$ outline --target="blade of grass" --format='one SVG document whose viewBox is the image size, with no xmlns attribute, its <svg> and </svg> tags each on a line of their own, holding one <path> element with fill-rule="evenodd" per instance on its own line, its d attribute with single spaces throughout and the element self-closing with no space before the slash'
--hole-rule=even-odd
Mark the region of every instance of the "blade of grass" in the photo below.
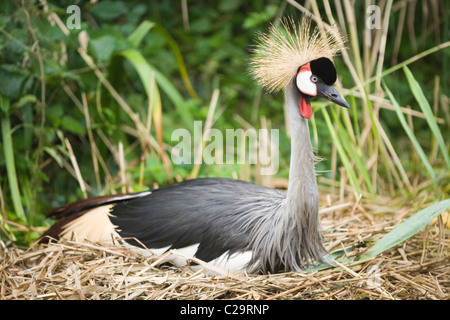
<svg viewBox="0 0 450 320">
<path fill-rule="evenodd" d="M 198 99 L 198 96 L 193 87 L 190 81 L 186 68 L 183 57 L 180 51 L 176 42 L 167 30 L 160 25 L 149 20 L 145 20 L 138 26 L 128 38 L 128 39 L 136 49 L 142 41 L 146 34 L 152 29 L 156 32 L 163 36 L 174 55 L 178 65 L 180 74 L 185 86 L 189 93 L 193 98 Z"/>
<path fill-rule="evenodd" d="M 160 72 L 144 58 L 140 52 L 134 49 L 128 49 L 121 52 L 121 55 L 130 61 L 135 68 L 139 75 L 142 81 L 147 94 L 149 93 L 150 85 L 150 74 L 153 72 L 155 76 L 155 79 L 161 89 L 166 92 L 167 96 L 171 99 L 173 103 L 177 106 L 181 105 L 183 102 L 183 98 L 176 89 L 170 81 Z M 155 86 L 155 95 L 159 96 L 159 91 Z"/>
<path fill-rule="evenodd" d="M 443 43 L 442 43 L 429 49 L 422 52 L 396 65 L 384 71 L 379 75 L 374 76 L 368 79 L 363 81 L 362 85 L 366 86 L 367 85 L 375 81 L 379 77 L 384 77 L 402 68 L 427 56 L 440 50 L 442 50 L 450 46 L 450 41 L 447 42 Z M 355 86 L 348 90 L 351 91 L 349 92 L 354 91 L 359 88 L 357 87 L 359 86 Z"/>
<path fill-rule="evenodd" d="M 367 188 L 371 195 L 373 200 L 377 199 L 376 193 L 373 187 L 371 182 L 369 173 L 365 165 L 366 161 L 363 156 L 360 156 L 352 143 L 352 139 L 350 139 L 348 132 L 344 129 L 341 122 L 337 116 L 335 111 L 332 111 L 335 121 L 337 125 L 337 132 L 339 137 L 342 142 L 342 145 L 349 155 L 354 162 L 358 173 L 362 176 Z"/>
<path fill-rule="evenodd" d="M 83 112 L 85 116 L 86 127 L 88 135 L 89 142 L 91 150 L 94 173 L 96 181 L 97 188 L 97 192 L 100 192 L 101 188 L 101 184 L 100 180 L 99 169 L 96 151 L 96 144 L 95 139 L 93 135 L 90 116 L 89 112 L 87 96 L 83 91 L 82 96 L 83 108 Z"/>
<path fill-rule="evenodd" d="M 355 66 L 359 79 L 363 80 L 364 78 L 363 63 L 362 65 L 358 35 L 358 31 L 357 33 L 358 28 L 356 24 L 356 19 L 354 10 L 354 6 L 352 6 L 349 0 L 344 0 L 344 7 L 347 19 L 348 26 L 349 30 L 350 42 L 351 47 L 355 64 Z"/>
<path fill-rule="evenodd" d="M 393 0 L 388 0 L 385 9 L 385 11 L 383 19 L 383 24 L 381 37 L 380 42 L 380 47 L 378 57 L 377 67 L 376 74 L 378 75 L 382 73 L 383 65 L 384 62 L 386 45 L 390 14 Z M 381 89 L 380 80 L 381 82 L 381 77 L 377 77 L 376 86 L 377 89 Z"/>
<path fill-rule="evenodd" d="M 450 199 L 447 199 L 434 204 L 416 213 L 397 226 L 381 239 L 372 246 L 368 253 L 362 256 L 359 260 L 363 260 L 374 257 L 381 253 L 406 240 L 413 236 L 431 222 L 435 218 L 441 214 L 442 212 L 450 207 Z"/>
<path fill-rule="evenodd" d="M 413 188 L 405 169 L 392 144 L 383 127 L 378 119 L 376 119 L 376 124 L 381 137 L 387 150 L 385 153 L 386 157 L 389 157 L 389 153 L 391 154 L 392 162 L 396 165 L 401 176 L 403 183 L 407 188 L 402 188 L 408 193 L 406 194 L 413 195 Z M 400 180 L 397 184 L 401 187 L 402 183 Z M 395 176 L 395 170 L 392 170 L 392 171 Z"/>
<path fill-rule="evenodd" d="M 353 248 L 351 247 L 346 247 L 348 248 L 341 249 L 328 254 L 324 258 L 325 261 L 319 264 L 312 265 L 308 267 L 303 271 L 307 272 L 315 272 L 327 269 L 334 266 L 333 260 L 343 256 L 347 253 L 351 252 Z M 347 258 L 343 261 L 340 261 L 345 263 L 351 261 L 351 259 Z"/>
<path fill-rule="evenodd" d="M 148 95 L 150 86 L 149 84 L 151 79 L 150 75 L 153 71 L 156 82 L 161 89 L 165 92 L 167 96 L 174 104 L 177 110 L 181 117 L 188 126 L 192 125 L 193 121 L 190 114 L 186 114 L 184 107 L 185 102 L 183 98 L 175 87 L 167 77 L 166 77 L 158 70 L 144 58 L 140 52 L 134 49 L 127 49 L 120 54 L 130 61 L 136 69 L 140 76 Z M 158 96 L 159 98 L 159 92 L 155 85 L 155 95 L 154 100 Z M 140 67 L 144 68 L 141 71 Z"/>
<path fill-rule="evenodd" d="M 413 145 L 416 150 L 430 175 L 432 180 L 434 184 L 435 190 L 439 197 L 439 191 L 437 179 L 436 175 L 423 150 L 414 134 L 411 130 L 402 112 L 401 111 L 400 107 L 395 98 L 383 80 L 382 84 L 386 93 L 388 94 L 389 98 L 393 104 L 398 118 L 401 124 Z"/>
<path fill-rule="evenodd" d="M 149 103 L 153 104 L 153 113 L 160 113 L 162 105 L 159 91 L 158 86 L 154 85 L 153 90 L 153 96 L 151 93 L 151 83 L 152 75 L 153 73 L 155 78 L 158 82 L 158 72 L 153 66 L 149 64 L 139 51 L 132 49 L 122 51 L 121 55 L 125 57 L 133 66 L 138 74 L 142 82 L 144 88 L 146 92 L 148 99 L 153 99 Z M 172 89 L 176 91 L 173 87 L 167 93 L 172 95 Z M 182 100 L 181 95 L 179 100 Z"/>
<path fill-rule="evenodd" d="M 155 23 L 148 20 L 145 20 L 141 22 L 141 23 L 128 37 L 128 39 L 132 45 L 133 47 L 137 48 L 140 44 L 146 35 L 155 25 Z"/>
<path fill-rule="evenodd" d="M 359 183 L 355 173 L 352 167 L 348 157 L 342 145 L 342 142 L 335 131 L 329 115 L 326 108 L 320 108 L 323 114 L 330 133 L 344 167 L 348 175 L 351 184 L 354 188 L 354 194 L 356 199 L 362 191 L 362 189 Z"/>
<path fill-rule="evenodd" d="M 450 169 L 450 160 L 445 143 L 439 128 L 436 122 L 432 109 L 423 92 L 419 84 L 416 80 L 411 72 L 408 67 L 404 66 L 403 70 L 406 76 L 411 90 L 421 109 L 425 116 L 429 126 L 440 148 L 445 160 L 448 169 Z"/>
<path fill-rule="evenodd" d="M 18 184 L 15 164 L 14 159 L 14 151 L 13 147 L 11 125 L 8 113 L 10 101 L 6 98 L 0 97 L 1 126 L 3 147 L 6 168 L 9 187 L 14 208 L 16 217 L 25 222 L 27 221 L 22 204 L 21 197 Z"/>
<path fill-rule="evenodd" d="M 148 97 L 149 101 L 152 105 L 153 119 L 158 142 L 161 152 L 161 156 L 169 182 L 171 179 L 170 163 L 164 150 L 163 139 L 162 110 L 162 104 L 157 84 L 152 85 L 151 81 L 153 77 L 157 79 L 155 70 L 137 50 L 130 49 L 122 52 L 122 55 L 129 60 L 136 70 L 140 77 Z"/>
<path fill-rule="evenodd" d="M 189 179 L 193 179 L 197 178 L 201 166 L 202 160 L 202 152 L 204 148 L 206 139 L 206 133 L 212 128 L 214 114 L 218 103 L 219 93 L 220 93 L 219 89 L 214 89 L 213 93 L 209 107 L 207 118 L 205 122 L 205 126 L 204 131 L 200 134 L 202 134 L 202 143 L 199 144 L 195 156 L 194 167 L 189 175 Z"/>
<path fill-rule="evenodd" d="M 67 149 L 69 153 L 70 158 L 75 174 L 77 180 L 79 184 L 81 190 L 83 194 L 84 199 L 87 199 L 88 197 L 86 190 L 86 185 L 80 171 L 77 159 L 76 160 L 75 154 L 71 145 L 68 139 L 66 137 L 65 139 L 65 144 Z"/>
</svg>

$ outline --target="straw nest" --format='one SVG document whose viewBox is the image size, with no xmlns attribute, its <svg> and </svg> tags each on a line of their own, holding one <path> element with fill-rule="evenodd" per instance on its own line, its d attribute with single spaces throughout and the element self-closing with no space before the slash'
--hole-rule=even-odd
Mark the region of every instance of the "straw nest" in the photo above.
<svg viewBox="0 0 450 320">
<path fill-rule="evenodd" d="M 215 276 L 202 270 L 196 272 L 188 268 L 177 268 L 164 262 L 164 257 L 148 257 L 119 246 L 107 247 L 95 244 L 70 241 L 43 246 L 33 246 L 25 251 L 0 241 L 0 299 L 98 299 L 105 300 L 128 299 L 340 299 L 448 299 L 450 295 L 449 236 L 445 224 L 438 220 L 432 223 L 416 235 L 405 242 L 369 260 L 340 263 L 338 258 L 335 267 L 319 271 L 304 273 L 288 273 L 269 275 L 233 275 L 215 269 Z M 326 246 L 330 252 L 345 248 L 352 248 L 346 253 L 347 257 L 358 256 L 370 247 L 369 241 L 375 241 L 417 210 L 403 206 L 397 210 L 380 204 L 372 205 L 359 200 L 326 206 L 321 209 L 322 225 L 325 232 Z"/>
</svg>

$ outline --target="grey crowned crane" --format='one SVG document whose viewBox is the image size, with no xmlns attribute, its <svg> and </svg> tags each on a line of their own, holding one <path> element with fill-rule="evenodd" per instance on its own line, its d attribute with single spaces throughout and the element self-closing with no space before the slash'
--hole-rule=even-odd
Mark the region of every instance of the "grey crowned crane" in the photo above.
<svg viewBox="0 0 450 320">
<path fill-rule="evenodd" d="M 291 19 L 283 21 L 282 28 L 271 27 L 268 34 L 261 34 L 251 62 L 251 70 L 255 80 L 269 92 L 284 90 L 285 100 L 290 125 L 291 141 L 291 151 L 288 193 L 243 181 L 220 178 L 206 178 L 190 180 L 143 192 L 110 196 L 100 196 L 68 204 L 54 210 L 48 215 L 60 220 L 42 235 L 41 240 L 71 238 L 76 233 L 76 239 L 105 243 L 125 242 L 129 246 L 148 249 L 157 254 L 173 249 L 177 249 L 216 266 L 233 272 L 246 271 L 250 273 L 272 273 L 301 270 L 313 262 L 323 262 L 326 253 L 322 241 L 319 214 L 319 200 L 315 169 L 315 157 L 309 135 L 308 120 L 312 115 L 310 100 L 313 96 L 323 97 L 341 106 L 348 108 L 348 104 L 332 86 L 337 78 L 336 70 L 331 60 L 342 47 L 343 41 L 334 27 L 321 34 L 317 29 L 310 33 L 310 20 L 304 19 L 298 26 Z M 176 259 L 175 264 L 186 264 L 186 259 Z"/>
</svg>

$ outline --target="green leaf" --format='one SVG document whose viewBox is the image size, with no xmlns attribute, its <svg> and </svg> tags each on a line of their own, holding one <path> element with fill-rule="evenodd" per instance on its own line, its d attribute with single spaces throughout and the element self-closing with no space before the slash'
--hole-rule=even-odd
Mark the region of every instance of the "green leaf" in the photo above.
<svg viewBox="0 0 450 320">
<path fill-rule="evenodd" d="M 49 147 L 45 147 L 44 150 L 57 162 L 60 167 L 63 167 L 62 159 L 61 158 L 58 153 L 57 153 L 55 149 Z"/>
<path fill-rule="evenodd" d="M 3 65 L 0 69 L 0 94 L 5 97 L 13 101 L 19 99 L 30 87 L 31 89 L 32 79 L 33 79 L 27 71 L 23 69 L 13 65 Z"/>
<path fill-rule="evenodd" d="M 224 1 L 220 1 L 218 8 L 221 11 L 226 12 L 230 12 L 235 10 L 243 3 L 239 0 L 226 0 Z"/>
<path fill-rule="evenodd" d="M 254 12 L 250 13 L 246 19 L 244 20 L 243 27 L 246 29 L 252 28 L 257 26 L 262 23 L 264 23 L 271 20 L 276 14 L 279 8 L 277 5 L 268 5 L 263 12 Z"/>
<path fill-rule="evenodd" d="M 121 16 L 126 14 L 128 11 L 126 6 L 124 2 L 120 1 L 99 1 L 92 9 L 92 13 L 104 20 L 110 20 L 115 19 Z"/>
<path fill-rule="evenodd" d="M 140 44 L 145 36 L 155 25 L 155 23 L 147 20 L 145 20 L 129 35 L 128 39 L 132 45 L 133 47 L 137 48 Z"/>
<path fill-rule="evenodd" d="M 106 35 L 90 41 L 89 45 L 94 55 L 99 59 L 103 61 L 108 61 L 111 57 L 117 46 L 117 44 L 115 38 L 109 35 Z"/>
<path fill-rule="evenodd" d="M 348 247 L 343 249 L 335 251 L 331 253 L 330 253 L 324 257 L 325 262 L 317 264 L 313 264 L 307 267 L 304 271 L 307 272 L 315 272 L 319 271 L 333 267 L 333 260 L 334 260 L 352 251 L 353 247 Z M 346 263 L 351 261 L 350 258 L 346 258 L 340 263 Z"/>
<path fill-rule="evenodd" d="M 450 207 L 450 199 L 447 199 L 430 206 L 418 212 L 406 220 L 396 227 L 375 244 L 369 251 L 368 253 L 359 259 L 362 260 L 374 257 L 379 254 L 408 239 L 413 236 L 431 222 L 435 218 L 441 214 L 442 212 Z"/>
<path fill-rule="evenodd" d="M 59 127 L 62 117 L 65 112 L 64 108 L 62 104 L 52 104 L 47 107 L 46 114 L 49 119 L 51 123 L 54 127 Z"/>
<path fill-rule="evenodd" d="M 85 128 L 80 124 L 81 123 L 72 117 L 67 115 L 61 119 L 61 126 L 66 130 L 75 134 L 79 134 L 81 135 L 85 134 Z"/>
<path fill-rule="evenodd" d="M 20 98 L 18 102 L 15 103 L 15 107 L 18 108 L 20 108 L 24 106 L 25 104 L 30 103 L 35 103 L 37 100 L 36 96 L 29 94 Z"/>
</svg>

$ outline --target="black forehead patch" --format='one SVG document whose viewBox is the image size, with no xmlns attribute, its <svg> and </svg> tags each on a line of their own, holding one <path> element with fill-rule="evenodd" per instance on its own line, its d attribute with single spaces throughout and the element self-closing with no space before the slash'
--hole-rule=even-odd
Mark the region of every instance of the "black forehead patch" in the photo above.
<svg viewBox="0 0 450 320">
<path fill-rule="evenodd" d="M 334 65 L 331 60 L 328 59 L 323 57 L 312 61 L 310 62 L 311 72 L 323 80 L 325 84 L 330 85 L 334 84 L 337 78 L 337 73 Z"/>
</svg>

